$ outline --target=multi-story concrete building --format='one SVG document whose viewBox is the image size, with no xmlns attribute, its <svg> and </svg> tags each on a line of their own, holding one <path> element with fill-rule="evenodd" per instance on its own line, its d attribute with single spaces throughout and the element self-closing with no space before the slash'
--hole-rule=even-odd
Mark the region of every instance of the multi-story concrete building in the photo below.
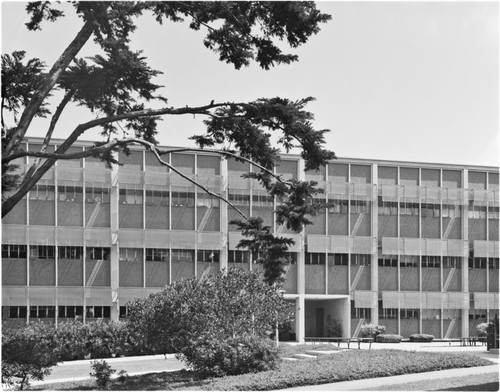
<svg viewBox="0 0 500 392">
<path fill-rule="evenodd" d="M 355 336 L 364 321 L 386 325 L 388 333 L 398 333 L 406 337 L 414 333 L 428 333 L 441 338 L 474 335 L 476 325 L 498 314 L 499 230 L 499 168 L 427 163 L 339 159 L 315 172 L 304 172 L 304 163 L 299 156 L 284 155 L 276 171 L 285 177 L 317 181 L 326 192 L 320 197 L 334 203 L 334 207 L 319 213 L 301 234 L 293 233 L 275 224 L 273 213 L 276 202 L 253 180 L 243 179 L 239 176 L 251 167 L 233 160 L 221 160 L 218 155 L 208 152 L 179 152 L 170 154 L 168 160 L 185 174 L 224 196 L 248 215 L 259 216 L 278 233 L 296 240 L 290 250 L 293 262 L 288 268 L 284 285 L 285 298 L 296 303 L 296 337 L 300 342 L 306 337 L 326 336 L 330 323 L 337 321 L 343 326 L 343 336 Z M 96 158 L 59 162 L 2 221 L 2 317 L 9 325 L 37 319 L 55 323 L 74 318 L 86 320 L 100 318 L 117 320 L 127 314 L 127 302 L 132 298 L 144 296 L 177 279 L 193 277 L 231 267 L 257 269 L 262 267 L 251 263 L 249 253 L 235 249 L 241 236 L 229 222 L 238 216 L 234 211 L 159 164 L 150 153 L 137 149 L 129 156 L 119 157 L 123 165 L 108 169 Z M 25 147 L 40 148 L 41 139 L 28 139 Z M 91 143 L 79 143 L 72 151 L 83 149 Z M 25 170 L 30 161 L 21 160 L 19 170 Z"/>
</svg>

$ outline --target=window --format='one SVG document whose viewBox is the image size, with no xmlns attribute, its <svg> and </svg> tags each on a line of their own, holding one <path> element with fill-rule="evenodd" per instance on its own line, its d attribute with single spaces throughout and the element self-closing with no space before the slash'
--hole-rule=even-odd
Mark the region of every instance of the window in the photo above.
<svg viewBox="0 0 500 392">
<path fill-rule="evenodd" d="M 328 265 L 331 266 L 347 266 L 348 264 L 348 254 L 342 254 L 338 253 L 340 254 L 328 254 Z"/>
<path fill-rule="evenodd" d="M 197 261 L 200 262 L 218 263 L 219 261 L 219 251 L 217 250 L 198 250 L 197 255 Z"/>
<path fill-rule="evenodd" d="M 266 193 L 262 191 L 254 191 L 253 196 L 252 194 L 253 205 L 256 206 L 273 206 L 273 204 L 274 198 Z"/>
<path fill-rule="evenodd" d="M 351 308 L 351 318 L 360 319 L 371 319 L 371 308 L 357 308 L 352 305 Z"/>
<path fill-rule="evenodd" d="M 423 268 L 440 268 L 441 263 L 440 258 L 440 256 L 422 256 L 422 260 L 421 264 Z"/>
<path fill-rule="evenodd" d="M 80 186 L 76 186 L 74 181 L 64 181 L 65 185 L 58 185 L 58 200 L 68 202 L 81 202 L 83 199 L 83 188 Z"/>
<path fill-rule="evenodd" d="M 379 195 L 378 200 L 378 214 L 381 215 L 391 215 L 393 216 L 397 215 L 398 202 L 387 201 L 384 201 Z"/>
<path fill-rule="evenodd" d="M 314 265 L 324 265 L 325 263 L 326 255 L 323 253 L 313 253 L 305 252 L 305 264 Z"/>
<path fill-rule="evenodd" d="M 172 249 L 172 262 L 194 262 L 194 250 L 182 249 Z M 213 252 L 211 251 L 206 251 L 209 252 Z"/>
<path fill-rule="evenodd" d="M 488 206 L 488 218 L 491 219 L 499 219 L 499 207 L 493 206 Z"/>
<path fill-rule="evenodd" d="M 329 212 L 331 213 L 346 214 L 348 213 L 348 202 L 349 201 L 345 200 L 331 199 L 333 200 L 329 200 Z"/>
<path fill-rule="evenodd" d="M 30 258 L 33 259 L 54 259 L 55 257 L 55 247 L 53 246 L 41 245 L 35 246 L 37 245 L 33 245 L 31 246 L 30 247 Z"/>
<path fill-rule="evenodd" d="M 58 317 L 61 318 L 81 318 L 83 315 L 83 306 L 59 306 L 58 309 Z"/>
<path fill-rule="evenodd" d="M 109 255 L 109 248 L 95 247 L 88 247 L 87 250 L 87 259 L 92 260 L 107 260 Z"/>
<path fill-rule="evenodd" d="M 88 203 L 96 203 L 109 204 L 109 188 L 103 187 L 100 185 L 95 185 L 91 183 L 85 187 L 85 201 Z"/>
<path fill-rule="evenodd" d="M 49 201 L 51 200 L 55 200 L 55 185 L 49 185 L 46 180 L 42 180 L 32 188 L 29 193 L 29 198 L 32 200 L 45 200 Z"/>
<path fill-rule="evenodd" d="M 379 255 L 378 261 L 378 265 L 381 267 L 397 267 L 398 261 L 398 256 L 396 255 Z"/>
<path fill-rule="evenodd" d="M 372 265 L 371 264 L 371 255 L 367 254 L 351 254 L 351 265 L 368 266 Z"/>
<path fill-rule="evenodd" d="M 119 309 L 119 317 L 122 318 L 127 318 L 129 315 L 129 307 L 127 306 L 120 306 Z"/>
<path fill-rule="evenodd" d="M 288 252 L 288 254 L 287 254 L 289 258 L 290 264 L 297 264 L 298 257 L 298 253 L 294 252 Z"/>
<path fill-rule="evenodd" d="M 168 261 L 168 256 L 169 252 L 168 249 L 147 248 L 146 251 L 146 261 L 159 261 L 164 262 Z"/>
<path fill-rule="evenodd" d="M 419 256 L 415 256 L 401 255 L 400 258 L 399 263 L 401 267 L 418 267 Z"/>
<path fill-rule="evenodd" d="M 419 317 L 419 310 L 417 309 L 401 309 L 400 312 L 400 318 L 403 319 L 418 319 Z"/>
<path fill-rule="evenodd" d="M 442 208 L 442 214 L 443 218 L 456 218 L 461 217 L 461 209 L 459 205 L 443 205 Z"/>
<path fill-rule="evenodd" d="M 419 207 L 418 203 L 413 203 L 401 202 L 400 205 L 400 215 L 418 216 L 419 214 Z"/>
<path fill-rule="evenodd" d="M 54 318 L 55 316 L 55 306 L 50 306 L 40 305 L 38 306 L 30 306 L 30 318 L 34 319 L 49 318 Z"/>
<path fill-rule="evenodd" d="M 169 205 L 169 193 L 167 190 L 163 190 L 149 189 L 151 190 L 146 190 L 146 205 L 152 206 L 155 205 L 160 205 L 166 207 L 170 206 Z"/>
<path fill-rule="evenodd" d="M 4 244 L 2 246 L 2 258 L 23 259 L 27 258 L 27 247 L 26 245 Z"/>
<path fill-rule="evenodd" d="M 436 204 L 427 204 L 423 203 L 422 205 L 421 203 L 421 213 L 423 218 L 428 217 L 439 218 L 440 216 L 440 205 Z"/>
<path fill-rule="evenodd" d="M 367 201 L 363 200 L 352 200 L 350 201 L 351 207 L 351 213 L 354 214 L 365 214 L 369 213 L 369 205 Z"/>
<path fill-rule="evenodd" d="M 181 191 L 172 191 L 172 206 L 175 207 L 194 207 L 194 200 L 195 200 L 193 192 Z"/>
<path fill-rule="evenodd" d="M 489 269 L 499 269 L 499 258 L 488 258 L 488 265 Z"/>
<path fill-rule="evenodd" d="M 446 268 L 461 268 L 461 259 L 460 257 L 456 257 L 444 256 L 443 259 L 443 267 Z"/>
<path fill-rule="evenodd" d="M 398 317 L 398 309 L 394 308 L 381 308 L 383 309 L 379 309 L 379 317 L 383 319 L 397 319 Z"/>
<path fill-rule="evenodd" d="M 248 251 L 230 250 L 228 252 L 228 262 L 231 263 L 249 263 L 250 258 L 250 254 Z"/>
<path fill-rule="evenodd" d="M 9 309 L 9 318 L 13 318 L 17 319 L 18 318 L 25 319 L 27 316 L 27 307 L 25 306 L 10 306 Z"/>
<path fill-rule="evenodd" d="M 477 204 L 472 201 L 469 204 L 468 218 L 471 219 L 485 219 L 487 214 L 486 210 L 486 206 Z"/>
<path fill-rule="evenodd" d="M 486 269 L 487 259 L 485 258 L 471 257 L 468 259 L 469 265 L 469 269 Z"/>
<path fill-rule="evenodd" d="M 120 204 L 142 204 L 143 200 L 143 191 L 141 185 L 126 185 L 126 188 L 119 188 L 119 200 Z"/>
<path fill-rule="evenodd" d="M 86 309 L 86 313 L 85 313 L 87 318 L 110 318 L 110 307 L 108 306 L 87 306 Z"/>
<path fill-rule="evenodd" d="M 83 247 L 71 246 L 60 246 L 58 249 L 58 257 L 61 259 L 82 259 L 83 251 Z"/>
<path fill-rule="evenodd" d="M 250 203 L 250 195 L 245 193 L 249 191 L 247 191 L 243 190 L 231 189 L 229 191 L 228 198 L 231 203 L 235 205 L 249 205 Z"/>
</svg>

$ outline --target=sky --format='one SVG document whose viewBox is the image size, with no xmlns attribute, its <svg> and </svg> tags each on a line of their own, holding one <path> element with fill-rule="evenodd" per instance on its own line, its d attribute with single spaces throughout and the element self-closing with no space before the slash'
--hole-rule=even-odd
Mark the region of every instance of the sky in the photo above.
<svg viewBox="0 0 500 392">
<path fill-rule="evenodd" d="M 168 105 L 178 107 L 208 104 L 212 101 L 245 101 L 278 96 L 296 99 L 311 96 L 317 99 L 307 107 L 315 115 L 314 128 L 332 130 L 326 137 L 327 147 L 339 157 L 476 165 L 498 166 L 500 153 L 499 128 L 499 2 L 373 2 L 316 2 L 321 11 L 332 15 L 332 20 L 321 26 L 321 31 L 293 53 L 298 54 L 300 62 L 278 66 L 266 72 L 256 65 L 237 71 L 230 65 L 220 62 L 215 54 L 202 45 L 203 32 L 194 32 L 184 24 L 158 24 L 150 17 L 142 16 L 132 39 L 132 48 L 143 51 L 151 67 L 165 72 L 155 82 L 164 86 L 161 93 L 169 99 Z M 68 8 L 68 17 L 54 23 L 44 23 L 42 31 L 30 32 L 23 26 L 27 19 L 24 9 L 25 3 L 3 1 L 2 6 L 2 54 L 24 49 L 29 57 L 38 57 L 51 66 L 83 24 Z M 159 124 L 159 144 L 170 146 L 191 146 L 188 136 L 203 133 L 202 118 L 185 117 L 167 118 Z M 96 117 L 79 107 L 64 113 L 54 137 L 62 137 L 80 123 Z M 29 136 L 43 136 L 50 120 L 37 120 L 31 128 Z M 79 55 L 88 56 L 95 54 L 95 46 L 90 42 Z M 88 132 L 82 139 L 93 140 L 97 135 Z"/>
</svg>

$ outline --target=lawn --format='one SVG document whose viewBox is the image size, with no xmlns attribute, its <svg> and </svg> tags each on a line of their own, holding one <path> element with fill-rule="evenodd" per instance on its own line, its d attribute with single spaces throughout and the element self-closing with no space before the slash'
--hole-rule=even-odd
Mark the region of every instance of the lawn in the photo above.
<svg viewBox="0 0 500 392">
<path fill-rule="evenodd" d="M 152 373 L 144 375 L 127 377 L 121 380 L 114 380 L 108 389 L 113 390 L 267 390 L 278 389 L 368 378 L 389 376 L 447 369 L 480 366 L 494 364 L 490 361 L 474 356 L 462 356 L 446 353 L 412 352 L 396 350 L 351 350 L 335 354 L 334 356 L 315 360 L 292 362 L 282 362 L 276 370 L 250 374 L 212 379 L 198 380 L 193 372 L 185 371 Z M 41 390 L 95 390 L 95 384 L 90 380 L 85 381 L 47 384 L 32 389 Z"/>
</svg>

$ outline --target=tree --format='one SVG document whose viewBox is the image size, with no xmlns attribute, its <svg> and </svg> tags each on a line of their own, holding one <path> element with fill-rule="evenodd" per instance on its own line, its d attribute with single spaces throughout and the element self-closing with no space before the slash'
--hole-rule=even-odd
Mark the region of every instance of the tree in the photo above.
<svg viewBox="0 0 500 392">
<path fill-rule="evenodd" d="M 158 353 L 176 352 L 183 361 L 205 374 L 234 374 L 271 368 L 277 359 L 277 351 L 271 348 L 275 345 L 270 337 L 275 331 L 276 325 L 290 321 L 293 317 L 293 305 L 286 302 L 277 289 L 264 283 L 260 274 L 236 268 L 213 275 L 207 275 L 199 279 L 179 280 L 144 299 L 137 299 L 128 304 L 129 310 L 129 325 L 136 337 L 141 337 L 145 346 Z"/>
<path fill-rule="evenodd" d="M 28 386 L 30 379 L 41 380 L 51 373 L 51 367 L 56 366 L 61 360 L 61 354 L 54 335 L 53 327 L 40 323 L 35 323 L 22 328 L 10 329 L 4 329 L 2 332 L 2 383 L 13 384 L 17 384 L 21 390 Z"/>
<path fill-rule="evenodd" d="M 25 60 L 25 51 L 2 55 L 2 189 L 10 193 L 2 193 L 2 218 L 8 213 L 58 160 L 82 158 L 88 156 L 98 157 L 108 164 L 118 163 L 112 153 L 119 151 L 129 153 L 129 145 L 140 145 L 155 154 L 158 161 L 208 193 L 235 208 L 230 202 L 185 176 L 161 158 L 170 151 L 157 148 L 157 124 L 164 115 L 200 115 L 205 117 L 206 133 L 192 137 L 201 149 L 210 147 L 226 158 L 231 157 L 250 162 L 260 170 L 248 175 L 258 180 L 271 192 L 284 201 L 277 212 L 278 220 L 297 231 L 310 222 L 306 217 L 322 206 L 310 203 L 311 196 L 320 191 L 311 183 L 286 182 L 272 173 L 273 164 L 278 160 L 279 145 L 286 150 L 299 147 L 308 169 L 315 169 L 334 157 L 334 153 L 324 149 L 324 134 L 329 130 L 315 130 L 312 124 L 313 115 L 305 109 L 312 97 L 294 101 L 280 97 L 262 98 L 249 102 L 211 102 L 201 106 L 167 107 L 167 98 L 156 94 L 160 86 L 152 81 L 162 73 L 150 67 L 141 52 L 131 50 L 129 46 L 130 36 L 136 28 L 136 19 L 147 12 L 151 12 L 159 23 L 187 21 L 190 29 L 207 31 L 203 44 L 218 55 L 220 60 L 240 69 L 254 61 L 264 69 L 299 60 L 296 55 L 283 52 L 275 41 L 286 41 L 292 49 L 307 42 L 310 36 L 319 32 L 320 26 L 332 17 L 317 10 L 314 2 L 73 2 L 74 11 L 82 20 L 83 26 L 48 72 L 40 59 Z M 77 125 L 55 152 L 48 152 L 48 147 L 61 114 L 73 105 L 83 106 L 93 113 L 93 119 Z M 39 30 L 45 21 L 54 22 L 65 16 L 60 6 L 45 1 L 28 3 L 26 9 L 32 19 L 26 24 L 29 30 Z M 21 144 L 35 116 L 51 116 L 40 151 L 25 151 Z M 250 229 L 267 235 L 274 250 L 261 251 L 262 255 L 273 254 L 283 261 L 283 241 L 276 246 L 273 235 L 252 221 L 238 210 L 243 218 L 239 224 L 242 230 Z M 69 148 L 88 130 L 98 127 L 102 130 L 102 140 L 84 152 L 70 153 Z M 27 156 L 37 158 L 20 179 L 12 173 L 14 159 Z M 85 59 L 77 57 L 80 50 L 91 38 L 99 45 L 102 53 Z M 60 102 L 53 105 L 49 98 L 56 93 L 62 96 Z M 271 133 L 279 134 L 278 147 L 273 145 L 270 138 Z M 4 117 L 8 112 L 14 119 L 14 124 L 8 124 Z M 148 106 L 155 102 L 164 104 L 159 110 Z M 126 136 L 119 137 L 118 129 L 126 131 Z M 269 277 L 278 276 L 272 272 Z"/>
</svg>

